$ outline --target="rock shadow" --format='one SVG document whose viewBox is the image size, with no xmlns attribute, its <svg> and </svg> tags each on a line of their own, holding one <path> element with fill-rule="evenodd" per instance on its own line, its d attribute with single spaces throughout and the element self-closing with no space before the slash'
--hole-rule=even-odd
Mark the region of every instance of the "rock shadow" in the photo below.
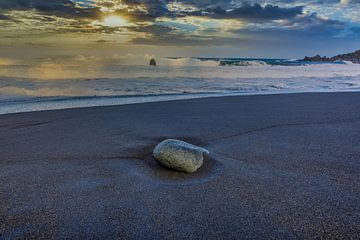
<svg viewBox="0 0 360 240">
<path fill-rule="evenodd" d="M 140 148 L 130 149 L 128 151 L 132 155 L 131 159 L 137 159 L 141 160 L 144 166 L 138 169 L 143 174 L 155 180 L 163 181 L 169 183 L 192 183 L 208 181 L 221 174 L 222 165 L 211 153 L 210 149 L 210 155 L 204 154 L 204 160 L 203 164 L 196 172 L 191 174 L 187 173 L 180 172 L 166 167 L 157 162 L 152 155 L 153 150 L 157 144 L 166 139 L 171 138 L 178 139 L 202 147 L 206 145 L 201 140 L 193 138 L 185 137 L 161 137 L 151 140 L 151 143 L 144 146 Z"/>
</svg>

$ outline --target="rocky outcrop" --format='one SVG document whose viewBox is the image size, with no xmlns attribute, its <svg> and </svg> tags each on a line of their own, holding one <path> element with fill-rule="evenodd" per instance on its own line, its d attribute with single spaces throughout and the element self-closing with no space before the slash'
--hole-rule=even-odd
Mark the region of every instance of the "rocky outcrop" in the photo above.
<svg viewBox="0 0 360 240">
<path fill-rule="evenodd" d="M 162 165 L 170 169 L 171 169 L 187 173 L 193 173 L 199 169 L 203 163 L 203 153 L 210 153 L 206 149 L 178 140 L 172 139 L 168 139 L 163 141 L 157 145 L 153 152 L 153 157 Z"/>
<path fill-rule="evenodd" d="M 354 52 L 353 53 L 338 55 L 330 59 L 333 61 L 348 61 L 354 63 L 360 64 L 360 50 Z"/>
<path fill-rule="evenodd" d="M 319 56 L 321 55 L 315 55 L 317 56 L 309 57 L 306 56 L 302 61 L 313 62 L 328 62 L 331 60 L 325 56 L 323 57 Z"/>
<path fill-rule="evenodd" d="M 346 61 L 351 62 L 356 64 L 360 64 L 360 50 L 359 50 L 352 53 L 338 55 L 333 57 L 325 57 L 327 56 L 322 57 L 319 55 L 317 55 L 313 57 L 306 57 L 301 61 L 312 62 L 331 62 L 342 61 Z"/>
</svg>

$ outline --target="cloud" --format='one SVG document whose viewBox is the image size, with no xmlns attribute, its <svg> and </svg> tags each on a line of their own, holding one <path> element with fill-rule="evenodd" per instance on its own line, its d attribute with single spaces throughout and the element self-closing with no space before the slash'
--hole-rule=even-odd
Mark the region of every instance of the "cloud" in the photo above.
<svg viewBox="0 0 360 240">
<path fill-rule="evenodd" d="M 297 36 L 301 35 L 309 37 L 319 36 L 326 37 L 335 37 L 339 32 L 343 31 L 348 27 L 347 23 L 341 21 L 323 18 L 318 16 L 315 12 L 310 14 L 301 15 L 293 18 L 274 22 L 270 23 L 270 26 L 262 24 L 256 24 L 250 25 L 247 29 L 243 29 L 233 30 L 232 31 L 240 34 L 246 32 L 258 32 L 264 34 L 264 36 L 268 34 L 281 36 L 285 35 L 292 36 Z"/>
<path fill-rule="evenodd" d="M 244 3 L 241 7 L 236 8 L 227 10 L 220 7 L 209 9 L 202 10 L 197 12 L 197 15 L 220 19 L 236 19 L 259 20 L 273 20 L 286 19 L 290 19 L 303 14 L 303 6 L 297 6 L 289 8 L 282 8 L 278 6 L 269 5 L 261 6 L 260 4 L 256 3 L 252 5 L 248 3 Z"/>
<path fill-rule="evenodd" d="M 82 8 L 77 5 L 72 1 L 68 0 L 10 0 L 12 1 L 0 0 L 0 9 L 4 11 L 5 10 L 19 10 L 21 11 L 36 10 L 44 14 L 53 15 L 61 17 L 84 18 L 92 18 L 96 17 L 99 13 L 99 9 L 94 7 Z"/>
<path fill-rule="evenodd" d="M 0 0 L 0 36 L 20 36 L 17 42 L 30 48 L 29 42 L 35 46 L 41 45 L 52 47 L 59 46 L 69 46 L 73 43 L 86 45 L 90 42 L 98 47 L 110 48 L 115 44 L 167 46 L 207 46 L 212 45 L 242 47 L 243 45 L 252 46 L 260 42 L 270 42 L 274 39 L 289 39 L 293 36 L 300 38 L 310 38 L 320 36 L 331 38 L 350 37 L 354 38 L 358 36 L 357 24 L 349 24 L 355 21 L 359 7 L 360 0 L 349 0 L 345 1 L 335 0 L 294 0 L 290 1 L 280 0 L 250 0 L 246 1 L 222 0 L 139 0 L 36 0 Z M 115 15 L 127 21 L 124 25 L 104 25 L 104 18 Z M 0 45 L 14 45 L 12 40 L 2 38 Z M 54 72 L 63 71 L 52 66 Z M 40 66 L 36 71 L 40 72 L 44 67 Z M 50 65 L 45 69 L 51 69 Z"/>
<path fill-rule="evenodd" d="M 228 46 L 240 46 L 243 44 L 251 45 L 252 46 L 263 40 L 259 39 L 251 39 L 246 36 L 235 36 L 231 37 L 221 36 L 216 36 L 206 35 L 201 32 L 197 34 L 184 32 L 176 28 L 168 26 L 156 25 L 152 25 L 148 26 L 139 26 L 130 30 L 139 32 L 147 34 L 146 36 L 136 37 L 131 40 L 130 43 L 135 44 L 144 45 L 167 46 L 211 46 L 215 45 Z"/>
<path fill-rule="evenodd" d="M 95 19 L 105 15 L 106 11 L 124 16 L 129 18 L 133 21 L 150 21 L 159 17 L 200 16 L 205 16 L 210 18 L 227 19 L 225 18 L 254 19 L 259 19 L 270 20 L 291 18 L 302 13 L 303 7 L 299 6 L 284 8 L 273 5 L 266 5 L 262 6 L 257 3 L 252 4 L 245 2 L 239 6 L 232 1 L 214 1 L 210 0 L 194 1 L 146 0 L 123 0 L 119 2 L 101 1 L 82 1 L 83 4 L 77 4 L 76 1 L 66 0 L 13 0 L 11 1 L 0 1 L 0 8 L 4 11 L 16 10 L 21 11 L 26 11 L 35 10 L 45 15 L 61 17 L 68 17 L 76 19 L 88 18 L 89 19 Z M 180 9 L 174 12 L 169 10 L 169 4 L 175 3 L 192 5 L 196 7 L 191 12 Z M 3 19 L 7 16 L 1 15 Z"/>
</svg>

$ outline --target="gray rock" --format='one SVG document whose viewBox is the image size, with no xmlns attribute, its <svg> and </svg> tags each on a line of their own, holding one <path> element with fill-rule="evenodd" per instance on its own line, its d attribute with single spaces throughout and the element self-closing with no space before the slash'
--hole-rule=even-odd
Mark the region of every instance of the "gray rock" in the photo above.
<svg viewBox="0 0 360 240">
<path fill-rule="evenodd" d="M 317 55 L 313 57 L 306 57 L 301 61 L 310 62 L 330 62 L 343 61 L 347 61 L 351 62 L 355 64 L 360 64 L 360 50 L 358 50 L 352 53 L 342 54 L 332 57 L 325 57 L 327 56 L 322 57 L 319 55 Z"/>
<path fill-rule="evenodd" d="M 153 153 L 154 158 L 161 164 L 171 169 L 183 172 L 189 173 L 193 173 L 200 168 L 203 163 L 203 154 L 209 154 L 209 151 L 205 149 L 182 141 L 173 139 L 167 139 L 158 144 L 154 150 Z"/>
</svg>

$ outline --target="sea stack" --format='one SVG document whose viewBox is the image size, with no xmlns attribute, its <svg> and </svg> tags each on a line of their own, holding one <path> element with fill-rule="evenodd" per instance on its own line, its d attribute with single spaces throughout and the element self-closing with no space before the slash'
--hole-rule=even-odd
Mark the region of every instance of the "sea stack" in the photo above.
<svg viewBox="0 0 360 240">
<path fill-rule="evenodd" d="M 152 58 L 150 61 L 150 66 L 156 66 L 157 65 L 155 59 Z"/>
</svg>

